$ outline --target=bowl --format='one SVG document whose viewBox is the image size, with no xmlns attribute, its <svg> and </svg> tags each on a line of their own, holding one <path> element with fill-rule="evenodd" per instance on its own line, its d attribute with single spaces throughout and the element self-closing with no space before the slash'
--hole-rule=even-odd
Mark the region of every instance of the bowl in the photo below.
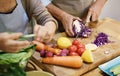
<svg viewBox="0 0 120 76">
<path fill-rule="evenodd" d="M 26 73 L 27 75 L 28 76 L 55 76 L 53 74 L 43 71 L 30 71 Z"/>
</svg>

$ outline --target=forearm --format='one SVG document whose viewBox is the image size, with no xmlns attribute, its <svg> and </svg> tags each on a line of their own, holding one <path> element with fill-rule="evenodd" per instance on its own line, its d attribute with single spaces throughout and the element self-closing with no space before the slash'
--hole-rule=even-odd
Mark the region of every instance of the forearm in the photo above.
<svg viewBox="0 0 120 76">
<path fill-rule="evenodd" d="M 47 4 L 47 8 L 50 13 L 56 18 L 61 21 L 63 17 L 63 15 L 67 12 L 65 12 L 57 7 L 51 3 L 48 5 Z"/>
<path fill-rule="evenodd" d="M 106 0 L 96 0 L 96 3 L 101 4 L 99 5 L 104 6 L 104 4 L 108 1 Z"/>
<path fill-rule="evenodd" d="M 27 0 L 26 7 L 27 10 L 26 10 L 30 19 L 31 19 L 33 15 L 37 21 L 37 23 L 41 25 L 46 25 L 44 24 L 50 21 L 54 22 L 56 25 L 56 27 L 58 27 L 57 24 L 57 22 L 51 15 L 47 10 L 42 4 L 40 0 Z"/>
</svg>

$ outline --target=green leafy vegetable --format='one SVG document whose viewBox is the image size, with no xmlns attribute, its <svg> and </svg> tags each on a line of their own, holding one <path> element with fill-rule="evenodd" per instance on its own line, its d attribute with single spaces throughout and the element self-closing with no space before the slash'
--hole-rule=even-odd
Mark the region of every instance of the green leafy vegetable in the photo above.
<svg viewBox="0 0 120 76">
<path fill-rule="evenodd" d="M 4 66 L 0 67 L 0 76 L 26 76 L 26 74 L 24 70 L 22 70 L 24 69 L 20 67 L 19 64 L 15 63 L 17 64 L 6 65 L 2 65 Z"/>
<path fill-rule="evenodd" d="M 16 53 L 3 53 L 5 52 L 0 53 L 0 76 L 26 76 L 26 74 L 24 70 L 25 67 L 29 58 L 30 58 L 33 53 L 35 49 L 36 44 L 35 46 L 34 44 L 32 45 L 31 45 L 28 47 L 24 49 L 20 50 L 20 52 Z"/>
<path fill-rule="evenodd" d="M 28 53 L 24 52 L 20 52 L 22 53 L 11 53 L 1 54 L 0 57 L 0 65 L 3 64 L 8 64 L 20 62 L 20 60 Z"/>
</svg>

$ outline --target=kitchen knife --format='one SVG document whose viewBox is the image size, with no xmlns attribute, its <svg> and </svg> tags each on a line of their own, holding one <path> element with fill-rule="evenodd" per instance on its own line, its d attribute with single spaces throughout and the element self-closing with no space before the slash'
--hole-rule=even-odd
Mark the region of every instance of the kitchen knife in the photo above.
<svg viewBox="0 0 120 76">
<path fill-rule="evenodd" d="M 31 38 L 35 36 L 35 34 L 30 34 L 28 35 L 24 35 L 19 38 L 20 41 L 23 41 L 27 39 Z"/>
</svg>

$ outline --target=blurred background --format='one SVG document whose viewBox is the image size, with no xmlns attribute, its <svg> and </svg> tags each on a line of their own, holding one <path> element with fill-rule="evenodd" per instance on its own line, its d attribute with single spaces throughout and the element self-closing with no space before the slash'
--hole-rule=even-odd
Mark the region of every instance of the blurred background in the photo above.
<svg viewBox="0 0 120 76">
<path fill-rule="evenodd" d="M 107 0 L 107 1 L 101 13 L 100 18 L 101 19 L 106 18 L 104 17 L 109 17 L 116 20 L 120 21 L 120 0 Z"/>
</svg>

